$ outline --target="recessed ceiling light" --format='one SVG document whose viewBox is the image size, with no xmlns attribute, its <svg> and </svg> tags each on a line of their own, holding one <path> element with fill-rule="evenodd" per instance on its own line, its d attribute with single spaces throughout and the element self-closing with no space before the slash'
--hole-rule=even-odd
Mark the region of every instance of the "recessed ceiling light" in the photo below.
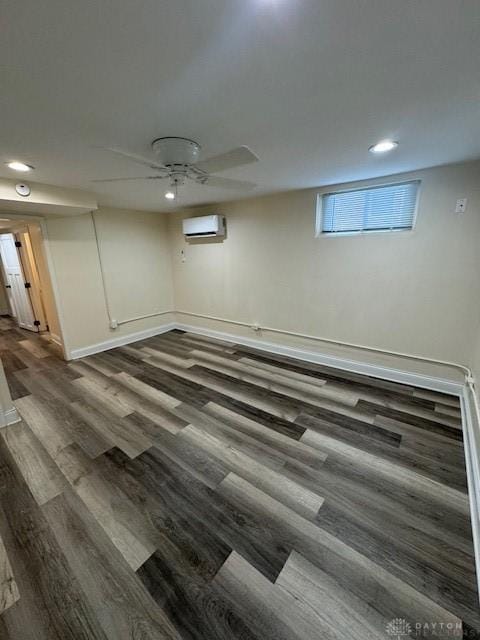
<svg viewBox="0 0 480 640">
<path fill-rule="evenodd" d="M 385 153 L 394 149 L 398 146 L 398 142 L 388 139 L 384 139 L 373 145 L 369 147 L 369 151 L 376 154 L 379 153 Z"/>
<path fill-rule="evenodd" d="M 34 167 L 18 161 L 14 161 L 7 163 L 7 165 L 10 169 L 21 172 L 26 172 L 30 171 L 34 169 Z"/>
<path fill-rule="evenodd" d="M 175 198 L 176 197 L 174 192 L 170 191 L 169 191 L 165 193 L 165 198 L 170 200 L 174 200 Z"/>
</svg>

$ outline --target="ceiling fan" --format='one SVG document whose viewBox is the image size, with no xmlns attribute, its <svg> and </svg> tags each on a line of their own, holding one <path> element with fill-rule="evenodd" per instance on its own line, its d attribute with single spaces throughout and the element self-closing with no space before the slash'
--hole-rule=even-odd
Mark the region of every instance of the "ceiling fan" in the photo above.
<svg viewBox="0 0 480 640">
<path fill-rule="evenodd" d="M 143 157 L 115 147 L 105 148 L 111 152 L 125 157 L 156 171 L 155 175 L 136 177 L 101 179 L 91 181 L 98 183 L 109 182 L 143 180 L 161 180 L 168 179 L 171 190 L 164 195 L 168 198 L 175 199 L 178 187 L 184 185 L 187 179 L 198 184 L 221 188 L 243 190 L 249 190 L 255 187 L 254 183 L 217 176 L 213 174 L 258 161 L 258 157 L 245 146 L 240 146 L 225 153 L 199 161 L 201 148 L 199 144 L 189 139 L 178 137 L 163 137 L 154 140 L 151 145 L 158 161 L 153 161 Z"/>
</svg>

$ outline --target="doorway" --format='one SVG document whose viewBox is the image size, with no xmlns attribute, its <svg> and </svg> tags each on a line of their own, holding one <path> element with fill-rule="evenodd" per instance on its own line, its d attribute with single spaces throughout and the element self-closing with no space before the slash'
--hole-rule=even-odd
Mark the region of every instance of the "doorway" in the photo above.
<svg viewBox="0 0 480 640">
<path fill-rule="evenodd" d="M 44 247 L 42 231 L 40 224 L 29 220 L 9 220 L 3 219 L 0 226 L 0 315 L 8 315 L 19 328 L 41 334 L 41 337 L 54 343 L 63 349 L 60 327 Z"/>
<path fill-rule="evenodd" d="M 13 233 L 2 233 L 0 236 L 0 253 L 6 292 L 11 314 L 16 321 L 19 327 L 32 331 L 38 331 L 39 321 L 36 320 L 29 290 L 32 284 L 27 280 L 18 249 L 17 242 Z"/>
</svg>

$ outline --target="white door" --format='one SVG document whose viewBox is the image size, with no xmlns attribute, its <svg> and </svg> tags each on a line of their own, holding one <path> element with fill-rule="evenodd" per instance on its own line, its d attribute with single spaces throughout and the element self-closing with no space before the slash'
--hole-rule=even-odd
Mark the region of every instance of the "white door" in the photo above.
<svg viewBox="0 0 480 640">
<path fill-rule="evenodd" d="M 13 234 L 0 234 L 0 253 L 6 280 L 6 285 L 13 314 L 15 316 L 19 326 L 25 329 L 36 331 L 35 320 L 28 291 L 25 286 L 25 282 Z"/>
<path fill-rule="evenodd" d="M 25 229 L 19 231 L 13 236 L 20 244 L 19 248 L 17 242 L 17 250 L 24 277 L 31 285 L 28 292 L 34 316 L 38 323 L 36 327 L 37 331 L 44 331 L 48 330 L 46 315 L 43 300 L 42 284 L 40 278 L 30 237 L 29 231 Z"/>
</svg>

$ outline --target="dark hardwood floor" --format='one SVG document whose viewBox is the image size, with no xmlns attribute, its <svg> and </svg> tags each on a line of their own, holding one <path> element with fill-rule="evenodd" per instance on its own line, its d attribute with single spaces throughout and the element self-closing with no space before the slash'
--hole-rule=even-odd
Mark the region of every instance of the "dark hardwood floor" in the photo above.
<svg viewBox="0 0 480 640">
<path fill-rule="evenodd" d="M 241 640 L 376 640 L 406 637 L 479 637 L 480 619 L 472 542 L 459 403 L 455 397 L 383 381 L 175 331 L 67 364 L 58 358 L 45 339 L 17 329 L 6 319 L 0 319 L 0 354 L 22 422 L 0 430 L 0 639 L 5 640 L 132 639 Z"/>
</svg>

